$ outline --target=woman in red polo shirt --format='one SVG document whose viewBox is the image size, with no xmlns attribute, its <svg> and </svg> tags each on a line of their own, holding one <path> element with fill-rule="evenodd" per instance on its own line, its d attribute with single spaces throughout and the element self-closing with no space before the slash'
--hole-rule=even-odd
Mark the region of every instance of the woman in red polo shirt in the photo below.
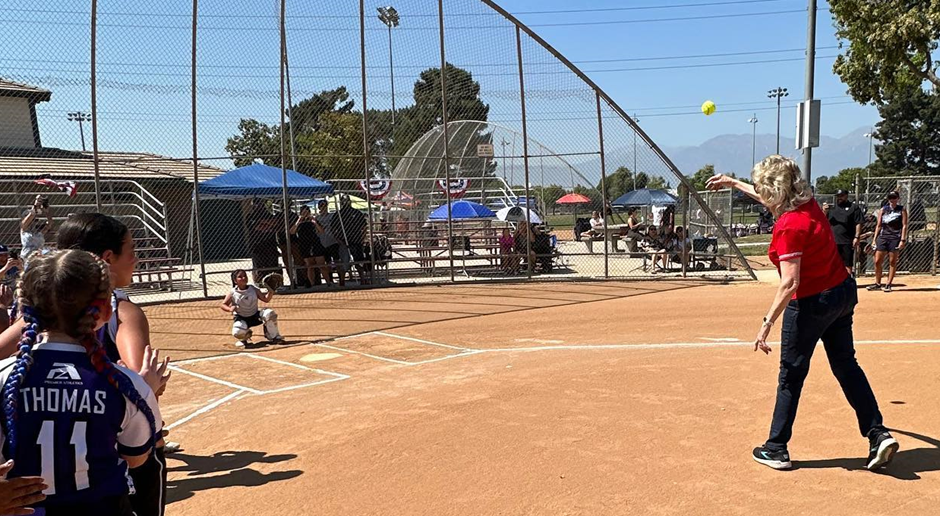
<svg viewBox="0 0 940 516">
<path fill-rule="evenodd" d="M 828 220 L 817 203 L 808 184 L 803 180 L 798 166 L 790 159 L 774 154 L 756 165 L 752 173 L 753 186 L 726 176 L 714 176 L 706 183 L 709 189 L 735 188 L 761 202 L 777 218 L 768 255 L 778 270 L 781 280 L 776 295 L 756 337 L 754 349 L 769 354 L 771 349 L 766 341 L 775 322 L 782 316 L 782 336 L 777 394 L 769 438 L 764 445 L 753 450 L 754 460 L 778 470 L 792 467 L 786 445 L 790 439 L 801 392 L 817 342 L 822 340 L 833 372 L 850 404 L 855 409 L 861 434 L 869 438 L 870 444 L 866 468 L 872 470 L 882 467 L 892 459 L 900 446 L 883 425 L 882 416 L 869 383 L 855 356 L 852 328 L 854 308 L 857 303 L 857 287 L 854 279 L 848 275 L 837 250 Z"/>
</svg>

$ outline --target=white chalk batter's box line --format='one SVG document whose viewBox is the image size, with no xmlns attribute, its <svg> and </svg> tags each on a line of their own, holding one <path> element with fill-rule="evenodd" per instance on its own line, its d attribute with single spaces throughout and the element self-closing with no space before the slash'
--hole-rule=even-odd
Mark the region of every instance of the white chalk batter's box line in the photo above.
<svg viewBox="0 0 940 516">
<path fill-rule="evenodd" d="M 469 356 L 481 353 L 488 350 L 475 349 L 456 346 L 426 340 L 379 331 L 372 331 L 338 338 L 333 341 L 338 342 L 372 335 L 380 336 L 424 344 L 424 345 L 444 348 L 458 351 L 458 353 L 432 359 L 417 361 L 410 361 L 400 360 L 324 343 L 313 343 L 312 345 L 336 351 L 350 353 L 360 355 L 377 360 L 395 364 L 402 366 L 416 366 L 439 362 L 447 360 Z"/>
<path fill-rule="evenodd" d="M 169 366 L 172 370 L 207 381 L 218 384 L 240 391 L 254 395 L 265 395 L 321 385 L 350 378 L 349 375 L 308 367 L 295 363 L 276 359 L 253 353 L 236 353 L 225 355 L 180 361 Z M 332 377 L 323 380 L 266 390 L 256 389 L 185 369 L 179 366 L 208 361 L 214 361 L 224 359 L 243 357 L 251 359 L 270 362 Z"/>
</svg>

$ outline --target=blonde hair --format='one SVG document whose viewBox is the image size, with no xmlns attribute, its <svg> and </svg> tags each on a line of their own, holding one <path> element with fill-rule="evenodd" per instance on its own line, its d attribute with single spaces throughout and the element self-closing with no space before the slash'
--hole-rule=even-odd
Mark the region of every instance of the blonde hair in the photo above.
<svg viewBox="0 0 940 516">
<path fill-rule="evenodd" d="M 792 211 L 813 198 L 813 193 L 808 183 L 804 180 L 797 164 L 791 159 L 778 155 L 771 155 L 766 158 L 756 165 L 752 172 L 752 179 L 756 192 L 773 215 L 777 217 L 788 211 Z"/>
</svg>

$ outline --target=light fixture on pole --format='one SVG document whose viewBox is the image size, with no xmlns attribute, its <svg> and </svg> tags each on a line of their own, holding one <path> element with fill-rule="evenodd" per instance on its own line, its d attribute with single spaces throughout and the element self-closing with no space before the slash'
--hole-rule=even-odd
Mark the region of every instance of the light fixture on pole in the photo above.
<svg viewBox="0 0 940 516">
<path fill-rule="evenodd" d="M 776 98 L 777 104 L 777 131 L 776 154 L 780 154 L 780 121 L 781 99 L 789 95 L 787 89 L 779 87 L 768 91 L 768 98 Z"/>
<path fill-rule="evenodd" d="M 756 163 L 756 126 L 759 121 L 755 113 L 748 121 L 752 126 L 752 168 Z"/>
<path fill-rule="evenodd" d="M 80 111 L 66 113 L 68 121 L 77 121 L 79 124 L 82 148 L 82 151 L 85 152 L 86 148 L 84 135 L 83 128 L 83 122 L 88 122 L 92 120 L 92 115 L 88 113 Z"/>
<path fill-rule="evenodd" d="M 391 86 L 391 117 L 392 131 L 394 131 L 396 110 L 395 105 L 395 90 L 394 75 L 393 58 L 392 35 L 392 28 L 399 26 L 400 17 L 396 9 L 391 6 L 377 7 L 378 15 L 378 19 L 387 26 L 388 30 L 389 54 L 389 62 Z"/>
</svg>

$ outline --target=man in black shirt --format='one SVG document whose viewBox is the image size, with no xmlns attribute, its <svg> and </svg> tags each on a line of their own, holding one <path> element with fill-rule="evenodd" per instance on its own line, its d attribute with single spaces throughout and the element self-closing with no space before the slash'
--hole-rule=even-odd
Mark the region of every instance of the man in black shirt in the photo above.
<svg viewBox="0 0 940 516">
<path fill-rule="evenodd" d="M 348 195 L 342 193 L 339 200 L 340 208 L 331 219 L 331 230 L 340 245 L 340 256 L 346 255 L 352 260 L 359 274 L 360 284 L 366 284 L 365 272 L 366 268 L 365 264 L 366 258 L 363 243 L 364 237 L 367 232 L 367 216 L 351 206 L 351 201 Z"/>
<path fill-rule="evenodd" d="M 838 251 L 848 272 L 851 274 L 854 261 L 855 250 L 858 245 L 865 214 L 861 208 L 848 200 L 848 191 L 840 189 L 836 194 L 836 206 L 829 206 L 827 202 L 823 207 L 831 225 Z"/>
</svg>

